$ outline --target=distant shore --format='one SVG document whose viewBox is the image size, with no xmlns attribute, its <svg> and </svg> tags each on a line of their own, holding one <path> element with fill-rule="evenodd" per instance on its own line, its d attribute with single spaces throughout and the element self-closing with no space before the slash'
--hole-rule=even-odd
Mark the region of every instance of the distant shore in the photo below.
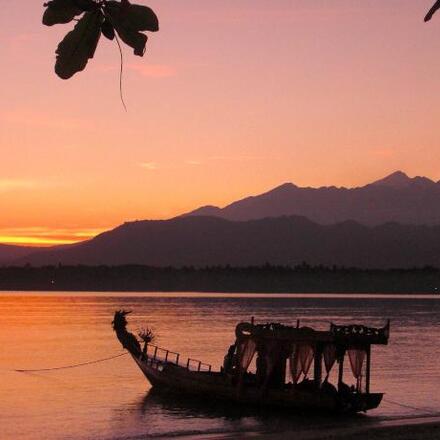
<svg viewBox="0 0 440 440">
<path fill-rule="evenodd" d="M 174 268 L 170 267 L 162 268 L 136 265 L 114 266 L 86 266 L 0 267 L 0 291 L 72 291 L 121 292 L 192 292 L 243 293 L 331 293 L 436 294 L 440 292 L 440 270 L 432 267 L 405 269 L 379 270 L 336 267 L 310 266 L 305 263 L 294 267 L 268 265 L 247 267 L 232 267 L 228 266 L 199 268 L 193 267 Z"/>
</svg>

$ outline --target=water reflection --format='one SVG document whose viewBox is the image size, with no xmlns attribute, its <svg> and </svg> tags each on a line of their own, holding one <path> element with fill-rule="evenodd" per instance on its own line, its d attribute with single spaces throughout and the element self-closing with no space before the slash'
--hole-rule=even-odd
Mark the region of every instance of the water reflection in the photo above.
<svg viewBox="0 0 440 440">
<path fill-rule="evenodd" d="M 36 433 L 48 440 L 121 439 L 162 435 L 175 433 L 240 431 L 249 430 L 308 429 L 317 425 L 324 427 L 334 424 L 368 423 L 379 418 L 439 412 L 440 396 L 435 392 L 440 382 L 440 297 L 377 297 L 322 296 L 202 295 L 187 294 L 161 295 L 120 295 L 72 294 L 30 295 L 26 294 L 0 295 L 0 344 L 2 351 L 0 358 L 0 417 L 3 421 L 2 439 L 34 439 Z M 391 317 L 391 335 L 389 347 L 374 347 L 372 365 L 372 391 L 385 391 L 387 400 L 409 405 L 405 407 L 386 402 L 367 416 L 330 420 L 325 417 L 294 415 L 257 408 L 239 408 L 213 401 L 208 397 L 203 401 L 149 392 L 150 386 L 130 358 L 126 357 L 94 366 L 54 373 L 25 375 L 11 372 L 12 368 L 40 368 L 77 363 L 107 357 L 121 351 L 110 325 L 114 311 L 121 308 L 132 309 L 130 325 L 132 330 L 145 325 L 153 327 L 159 337 L 158 344 L 219 367 L 227 348 L 233 339 L 236 322 L 255 316 L 259 322 L 276 321 L 294 325 L 299 317 L 303 324 L 326 330 L 331 322 L 342 323 L 359 322 L 380 327 Z"/>
<path fill-rule="evenodd" d="M 381 417 L 367 417 L 362 414 L 344 415 L 336 415 L 294 412 L 288 410 L 254 406 L 247 407 L 229 402 L 225 405 L 224 401 L 217 401 L 207 396 L 205 398 L 179 395 L 155 389 L 151 389 L 147 394 L 122 410 L 126 422 L 135 423 L 139 426 L 144 426 L 144 435 L 150 435 L 153 429 L 157 431 L 163 430 L 163 415 L 167 414 L 177 419 L 186 419 L 194 428 L 174 431 L 169 434 L 193 434 L 197 432 L 234 432 L 255 431 L 262 432 L 293 431 L 300 432 L 319 429 L 328 429 L 341 426 L 347 427 L 356 426 L 360 423 L 367 424 L 376 423 Z M 208 425 L 203 430 L 200 423 L 209 421 Z M 121 416 L 121 411 L 117 411 L 117 418 Z"/>
</svg>

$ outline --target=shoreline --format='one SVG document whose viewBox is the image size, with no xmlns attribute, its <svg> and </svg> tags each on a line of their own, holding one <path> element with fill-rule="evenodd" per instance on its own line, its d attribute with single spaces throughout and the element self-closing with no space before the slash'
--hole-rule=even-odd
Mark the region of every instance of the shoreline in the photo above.
<svg viewBox="0 0 440 440">
<path fill-rule="evenodd" d="M 330 295 L 337 295 L 341 296 L 352 295 L 363 295 L 367 296 L 374 295 L 399 296 L 413 296 L 440 297 L 440 291 L 403 291 L 355 290 L 346 291 L 336 290 L 316 290 L 310 291 L 297 289 L 289 291 L 281 290 L 282 291 L 274 290 L 248 290 L 230 289 L 226 290 L 216 289 L 211 290 L 207 289 L 145 289 L 116 289 L 106 288 L 102 289 L 92 288 L 65 288 L 57 290 L 49 287 L 47 288 L 35 286 L 37 287 L 17 288 L 0 287 L 0 293 L 6 292 L 15 293 L 37 292 L 44 293 L 94 293 L 98 294 L 102 293 L 125 294 L 178 294 L 182 293 L 201 294 L 209 295 L 214 294 L 243 295 L 241 294 L 256 295 L 305 295 L 309 296 Z"/>
<path fill-rule="evenodd" d="M 321 293 L 394 294 L 440 294 L 440 269 L 433 268 L 393 269 L 370 269 L 310 266 L 306 264 L 294 267 L 265 265 L 261 266 L 239 267 L 226 266 L 188 267 L 175 268 L 171 267 L 129 266 L 84 266 L 4 267 L 0 266 L 0 291 L 38 291 L 157 292 L 273 293 L 278 294 L 286 293 L 317 294 Z"/>
<path fill-rule="evenodd" d="M 179 439 L 186 440 L 230 440 L 239 438 L 257 440 L 283 440 L 293 438 L 296 440 L 389 440 L 428 440 L 440 439 L 440 415 L 438 416 L 423 416 L 400 418 L 389 420 L 383 420 L 375 421 L 370 424 L 362 424 L 355 427 L 351 426 L 345 427 L 322 427 L 322 430 L 316 429 L 303 429 L 299 431 L 290 430 L 277 432 L 259 432 L 255 431 L 243 432 L 235 432 L 220 434 L 204 434 L 179 436 Z"/>
<path fill-rule="evenodd" d="M 440 294 L 434 293 L 412 293 L 404 292 L 400 293 L 372 292 L 368 293 L 364 292 L 242 292 L 220 291 L 164 291 L 158 290 L 152 291 L 128 290 L 124 291 L 108 290 L 42 290 L 44 289 L 28 290 L 0 289 L 0 297 L 15 296 L 56 296 L 60 295 L 67 296 L 92 296 L 115 297 L 124 296 L 128 298 L 133 297 L 148 297 L 175 298 L 189 298 L 193 297 L 204 298 L 223 298 L 227 297 L 232 298 L 273 298 L 277 299 L 288 298 L 309 298 L 324 299 L 328 298 L 367 299 L 371 298 L 382 299 L 440 299 Z"/>
</svg>

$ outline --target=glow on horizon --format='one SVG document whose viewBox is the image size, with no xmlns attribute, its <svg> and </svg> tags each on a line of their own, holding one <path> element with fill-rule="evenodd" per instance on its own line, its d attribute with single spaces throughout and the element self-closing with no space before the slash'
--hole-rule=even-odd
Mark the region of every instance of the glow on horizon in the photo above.
<svg viewBox="0 0 440 440">
<path fill-rule="evenodd" d="M 77 243 L 83 241 L 88 240 L 105 231 L 107 229 L 94 229 L 90 230 L 72 229 L 64 230 L 33 227 L 31 228 L 15 228 L 11 229 L 5 228 L 0 229 L 0 244 L 19 245 L 42 247 Z"/>
<path fill-rule="evenodd" d="M 258 194 L 286 182 L 315 187 L 330 185 L 351 187 L 365 184 L 399 170 L 440 180 L 440 130 L 436 129 L 440 115 L 440 15 L 425 25 L 422 18 L 434 1 L 393 0 L 357 2 L 353 0 L 186 0 L 138 0 L 154 8 L 161 21 L 161 31 L 150 36 L 145 58 L 137 58 L 125 50 L 124 93 L 129 113 L 125 113 L 119 100 L 118 76 L 119 56 L 116 46 L 103 38 L 86 71 L 67 81 L 58 80 L 53 72 L 55 46 L 72 25 L 48 27 L 41 26 L 42 2 L 9 2 L 0 18 L 0 55 L 2 59 L 0 125 L 0 242 L 41 245 L 58 244 L 90 238 L 74 235 L 83 231 L 103 231 L 129 220 L 169 218 L 207 204 L 222 206 L 249 195 Z M 44 236 L 25 230 L 38 225 L 52 232 Z"/>
<path fill-rule="evenodd" d="M 76 243 L 83 240 L 52 238 L 41 238 L 21 236 L 0 236 L 0 244 L 21 245 L 25 246 L 44 247 L 48 247 L 57 245 L 72 244 Z"/>
</svg>

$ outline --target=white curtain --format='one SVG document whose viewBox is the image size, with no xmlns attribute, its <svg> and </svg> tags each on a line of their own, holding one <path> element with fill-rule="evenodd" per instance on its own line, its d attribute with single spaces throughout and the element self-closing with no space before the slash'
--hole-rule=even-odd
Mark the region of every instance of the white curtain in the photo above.
<svg viewBox="0 0 440 440">
<path fill-rule="evenodd" d="M 298 381 L 302 371 L 301 364 L 300 356 L 299 355 L 299 347 L 298 345 L 294 345 L 291 356 L 290 356 L 289 360 L 290 366 L 290 370 L 293 383 L 296 384 Z"/>
<path fill-rule="evenodd" d="M 240 343 L 238 350 L 239 375 L 237 386 L 237 391 L 239 397 L 242 391 L 244 375 L 248 369 L 251 362 L 256 351 L 256 343 L 252 339 L 248 338 Z"/>
<path fill-rule="evenodd" d="M 242 342 L 239 347 L 239 363 L 241 372 L 246 372 L 251 362 L 256 351 L 256 344 L 253 340 L 249 338 Z"/>
<path fill-rule="evenodd" d="M 295 345 L 290 358 L 290 369 L 293 382 L 295 384 L 297 383 L 302 373 L 306 379 L 314 357 L 314 349 L 312 345 L 306 344 L 298 344 Z"/>
<path fill-rule="evenodd" d="M 357 349 L 349 349 L 348 352 L 351 368 L 353 374 L 357 381 L 356 386 L 358 391 L 360 391 L 362 383 L 362 375 L 363 365 L 366 354 L 365 350 Z"/>
</svg>

